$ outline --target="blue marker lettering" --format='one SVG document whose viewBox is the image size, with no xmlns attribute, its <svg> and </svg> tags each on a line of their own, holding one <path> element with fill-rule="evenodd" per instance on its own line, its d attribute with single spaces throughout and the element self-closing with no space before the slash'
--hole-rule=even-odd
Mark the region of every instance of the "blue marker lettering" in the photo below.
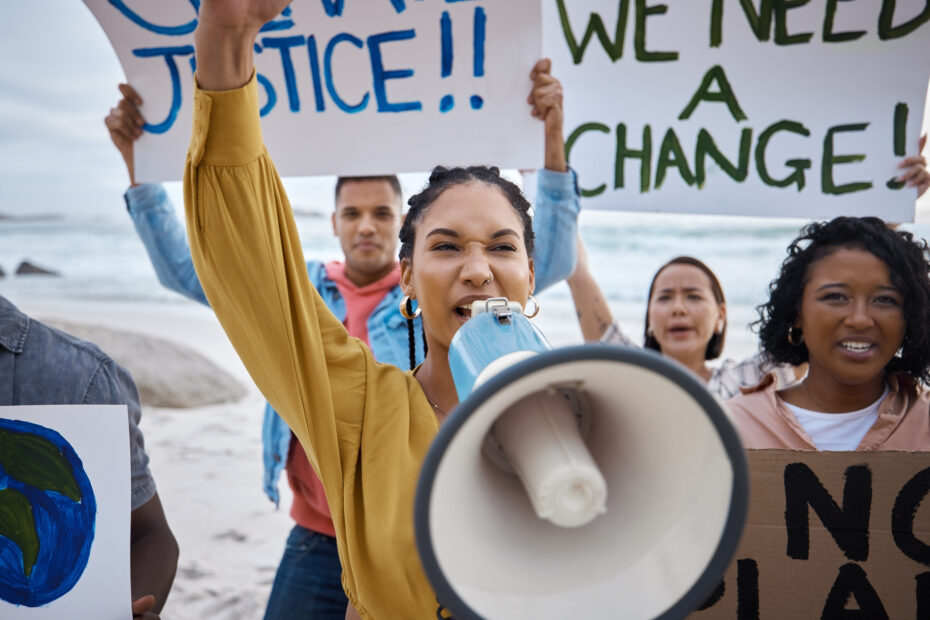
<svg viewBox="0 0 930 620">
<path fill-rule="evenodd" d="M 451 19 L 448 11 L 444 11 L 441 17 L 440 23 L 441 27 L 441 77 L 445 78 L 451 75 L 454 55 L 452 39 Z"/>
<path fill-rule="evenodd" d="M 444 11 L 441 17 L 440 23 L 441 37 L 441 77 L 445 78 L 451 75 L 454 56 L 452 26 L 451 18 L 448 11 Z M 454 97 L 450 94 L 446 94 L 441 98 L 440 105 L 440 110 L 443 114 L 454 108 Z"/>
<path fill-rule="evenodd" d="M 304 45 L 307 39 L 302 35 L 278 38 L 266 37 L 262 39 L 263 46 L 270 48 L 276 48 L 280 50 L 283 72 L 288 95 L 289 107 L 292 112 L 299 112 L 300 108 L 300 104 L 293 64 L 290 51 L 292 47 Z"/>
<path fill-rule="evenodd" d="M 132 10 L 121 0 L 109 0 L 109 3 L 129 20 L 143 28 L 157 34 L 172 36 L 179 36 L 192 33 L 196 29 L 197 23 L 196 18 L 187 23 L 176 26 L 163 26 L 152 23 L 144 19 Z M 188 0 L 194 9 L 196 15 L 199 9 L 199 0 Z"/>
<path fill-rule="evenodd" d="M 260 32 L 266 32 L 286 30 L 292 28 L 296 24 L 291 20 L 284 20 L 274 21 L 274 20 L 268 22 L 261 27 Z"/>
<path fill-rule="evenodd" d="M 344 0 L 322 0 L 323 7 L 325 12 L 328 17 L 341 16 L 344 8 Z"/>
<path fill-rule="evenodd" d="M 479 6 L 475 8 L 474 23 L 474 77 L 484 77 L 484 72 L 485 46 L 487 17 L 483 8 Z"/>
<path fill-rule="evenodd" d="M 368 37 L 368 43 L 373 75 L 374 87 L 379 112 L 397 112 L 417 110 L 421 110 L 423 105 L 418 101 L 413 101 L 393 103 L 387 100 L 385 85 L 386 80 L 407 78 L 414 75 L 413 69 L 408 69 L 385 71 L 380 48 L 381 43 L 412 39 L 416 36 L 415 30 L 410 30 L 388 32 Z"/>
<path fill-rule="evenodd" d="M 260 117 L 265 117 L 275 106 L 277 99 L 275 91 L 270 80 L 260 73 L 256 73 L 257 80 L 264 88 L 266 92 L 266 103 L 260 110 Z"/>
<path fill-rule="evenodd" d="M 307 39 L 307 46 L 315 99 L 316 111 L 321 112 L 325 111 L 325 105 L 321 81 L 321 76 L 317 49 L 315 37 L 311 35 Z"/>
<path fill-rule="evenodd" d="M 281 20 L 273 20 L 266 23 L 260 30 L 260 32 L 266 32 L 286 30 L 291 28 L 295 25 L 293 21 L 289 19 L 283 19 Z M 292 11 L 291 10 L 290 5 L 282 11 L 281 16 L 286 17 L 290 17 Z"/>
<path fill-rule="evenodd" d="M 342 42 L 350 42 L 356 47 L 360 49 L 364 47 L 364 42 L 360 39 L 348 33 L 340 33 L 333 37 L 328 44 L 324 52 L 324 66 L 326 86 L 330 96 L 339 108 L 345 112 L 350 113 L 357 113 L 364 109 L 367 105 L 370 93 L 366 92 L 360 102 L 354 106 L 346 103 L 339 95 L 336 90 L 333 79 L 332 62 L 332 56 L 336 45 Z"/>
<path fill-rule="evenodd" d="M 157 124 L 146 123 L 142 128 L 151 133 L 158 134 L 165 133 L 171 128 L 177 117 L 181 104 L 181 89 L 179 71 L 176 61 L 174 57 L 180 55 L 193 55 L 195 49 L 190 44 L 186 46 L 147 48 L 133 49 L 133 55 L 143 58 L 162 56 L 168 67 L 172 90 L 172 97 L 170 109 L 165 120 Z"/>
<path fill-rule="evenodd" d="M 344 8 L 344 0 L 322 0 L 323 8 L 327 16 L 332 17 L 342 16 Z M 390 0 L 393 7 L 396 13 L 400 14 L 406 9 L 405 0 Z"/>
</svg>

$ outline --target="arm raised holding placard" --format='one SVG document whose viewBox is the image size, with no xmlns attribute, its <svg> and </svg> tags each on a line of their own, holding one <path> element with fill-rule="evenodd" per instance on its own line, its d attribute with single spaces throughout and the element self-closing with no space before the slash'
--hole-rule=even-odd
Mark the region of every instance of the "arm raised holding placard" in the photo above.
<svg viewBox="0 0 930 620">
<path fill-rule="evenodd" d="M 349 335 L 342 324 L 327 308 L 308 278 L 289 202 L 262 140 L 250 45 L 263 20 L 241 13 L 234 24 L 215 17 L 238 2 L 221 5 L 215 1 L 202 4 L 201 27 L 197 32 L 198 88 L 195 92 L 193 133 L 185 173 L 186 215 L 193 259 L 210 303 L 255 382 L 294 431 L 325 485 L 343 566 L 342 581 L 350 602 L 362 618 L 436 617 L 439 604 L 417 555 L 411 513 L 419 468 L 446 414 L 458 403 L 447 355 L 454 334 L 467 318 L 472 300 L 503 296 L 525 305 L 534 284 L 530 207 L 517 188 L 492 167 L 436 168 L 426 189 L 412 199 L 401 233 L 401 286 L 406 297 L 416 299 L 429 347 L 423 362 L 414 372 L 375 362 L 370 350 Z M 261 17 L 272 18 L 283 2 Z M 204 88 L 233 90 L 208 92 Z"/>
<path fill-rule="evenodd" d="M 255 382 L 296 435 L 323 483 L 342 560 L 342 582 L 351 604 L 365 617 L 432 617 L 437 602 L 416 557 L 411 512 L 414 487 L 421 460 L 438 429 L 438 422 L 415 377 L 392 365 L 376 363 L 370 350 L 348 334 L 341 321 L 329 310 L 309 280 L 289 202 L 261 137 L 256 85 L 251 66 L 251 45 L 264 20 L 275 16 L 287 3 L 281 2 L 258 19 L 239 12 L 239 28 L 217 17 L 237 2 L 203 2 L 196 40 L 197 66 L 193 132 L 185 173 L 185 209 L 192 256 L 210 304 Z M 221 50 L 233 46 L 248 58 L 245 66 Z M 209 93 L 206 88 L 227 90 Z"/>
<path fill-rule="evenodd" d="M 263 25 L 274 18 L 290 4 L 290 0 L 216 0 L 203 2 L 200 8 L 195 36 L 195 54 L 197 66 L 197 78 L 199 87 L 206 91 L 221 91 L 239 88 L 248 82 L 253 70 L 253 45 L 256 37 Z"/>
<path fill-rule="evenodd" d="M 537 293 L 556 283 L 569 277 L 575 269 L 576 254 L 577 218 L 581 207 L 576 173 L 567 166 L 563 134 L 563 93 L 561 83 L 551 74 L 552 64 L 549 59 L 541 59 L 534 66 L 530 74 L 533 86 L 527 101 L 532 106 L 530 114 L 544 123 L 545 141 L 544 168 L 537 171 L 537 188 L 534 208 L 533 227 L 536 243 L 534 254 Z"/>
</svg>

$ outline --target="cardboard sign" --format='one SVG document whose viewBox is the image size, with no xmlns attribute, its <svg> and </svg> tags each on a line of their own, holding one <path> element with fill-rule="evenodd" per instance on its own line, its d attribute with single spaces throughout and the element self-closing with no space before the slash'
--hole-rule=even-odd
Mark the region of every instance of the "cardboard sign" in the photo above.
<svg viewBox="0 0 930 620">
<path fill-rule="evenodd" d="M 930 452 L 805 452 L 774 450 L 748 450 L 752 490 L 748 523 L 734 561 L 706 609 L 690 615 L 695 620 L 749 620 L 866 618 L 870 620 L 930 618 Z"/>
<path fill-rule="evenodd" d="M 566 135 L 570 164 L 577 170 L 587 199 L 584 208 L 820 218 L 838 215 L 878 215 L 889 221 L 913 221 L 916 191 L 894 182 L 901 157 L 916 154 L 930 72 L 930 3 L 926 0 L 717 0 L 666 2 L 651 0 L 544 0 L 544 52 L 554 60 L 554 73 L 565 86 Z"/>
<path fill-rule="evenodd" d="M 538 0 L 495 2 L 483 0 L 298 0 L 262 29 L 254 46 L 265 142 L 281 175 L 339 174 L 344 175 L 383 174 L 428 170 L 437 164 L 454 165 L 489 163 L 508 168 L 533 168 L 543 160 L 543 130 L 540 122 L 532 118 L 526 100 L 532 85 L 528 73 L 541 54 L 541 10 Z M 135 151 L 136 179 L 141 182 L 180 180 L 190 137 L 194 58 L 193 37 L 200 0 L 85 0 L 113 44 L 128 79 L 144 100 L 142 112 L 148 123 Z"/>
<path fill-rule="evenodd" d="M 0 617 L 9 620 L 59 619 L 77 617 L 105 620 L 124 620 L 131 617 L 129 554 L 131 497 L 127 413 L 126 405 L 59 405 L 51 406 L 0 406 L 0 603 Z"/>
</svg>

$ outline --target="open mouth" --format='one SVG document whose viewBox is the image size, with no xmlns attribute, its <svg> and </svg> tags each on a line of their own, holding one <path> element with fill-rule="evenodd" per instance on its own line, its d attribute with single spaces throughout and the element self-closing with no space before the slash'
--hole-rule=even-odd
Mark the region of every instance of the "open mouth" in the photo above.
<svg viewBox="0 0 930 620">
<path fill-rule="evenodd" d="M 454 311 L 456 315 L 466 320 L 470 319 L 472 315 L 472 309 L 471 304 L 457 306 Z"/>
<path fill-rule="evenodd" d="M 866 342 L 846 341 L 839 343 L 839 346 L 846 351 L 856 354 L 860 354 L 865 353 L 872 349 L 876 345 Z"/>
</svg>

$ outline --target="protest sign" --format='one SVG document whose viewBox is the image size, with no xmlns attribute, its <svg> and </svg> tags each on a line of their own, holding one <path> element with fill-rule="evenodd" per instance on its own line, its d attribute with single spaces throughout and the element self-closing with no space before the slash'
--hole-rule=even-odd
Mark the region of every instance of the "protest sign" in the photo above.
<svg viewBox="0 0 930 620">
<path fill-rule="evenodd" d="M 526 100 L 532 85 L 528 74 L 541 53 L 541 10 L 538 0 L 499 2 L 485 0 L 299 0 L 263 28 L 254 45 L 264 139 L 281 175 L 343 174 L 360 175 L 430 170 L 436 164 L 453 165 L 488 163 L 506 167 L 536 167 L 543 159 L 543 131 L 540 122 L 532 118 Z M 157 2 L 121 0 L 85 0 L 114 46 L 128 80 L 144 100 L 142 111 L 149 125 L 136 147 L 136 179 L 141 182 L 180 180 L 190 136 L 194 59 L 193 37 L 200 0 L 164 0 Z"/>
<path fill-rule="evenodd" d="M 701 610 L 689 616 L 694 620 L 777 620 L 785 618 L 821 618 L 914 619 L 930 617 L 930 452 L 804 452 L 781 450 L 748 450 L 752 494 L 747 525 L 735 558 L 721 585 Z"/>
<path fill-rule="evenodd" d="M 878 215 L 890 221 L 912 221 L 916 192 L 895 182 L 901 157 L 916 154 L 930 71 L 930 3 L 926 0 L 718 0 L 663 2 L 652 0 L 544 0 L 544 53 L 553 58 L 554 70 L 565 86 L 566 134 L 570 163 L 579 173 L 587 208 L 817 218 L 838 215 Z"/>
<path fill-rule="evenodd" d="M 132 616 L 129 571 L 130 508 L 131 504 L 127 412 L 125 405 L 57 405 L 49 406 L 0 406 L 0 603 L 0 617 L 9 620 L 30 620 L 78 617 L 105 620 L 124 620 Z"/>
</svg>

